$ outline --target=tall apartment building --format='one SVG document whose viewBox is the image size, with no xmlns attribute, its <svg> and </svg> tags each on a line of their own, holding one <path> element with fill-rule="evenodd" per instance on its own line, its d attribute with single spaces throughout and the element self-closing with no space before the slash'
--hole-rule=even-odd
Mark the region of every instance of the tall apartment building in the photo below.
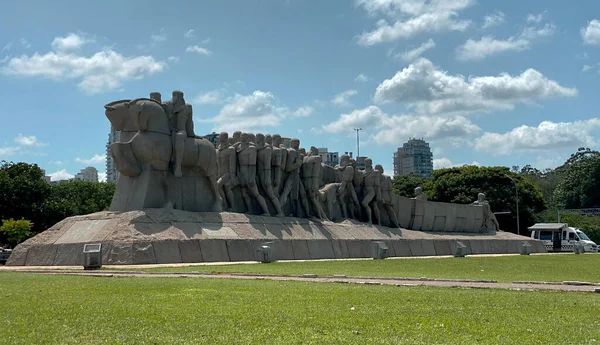
<svg viewBox="0 0 600 345">
<path fill-rule="evenodd" d="M 402 147 L 397 150 L 394 154 L 394 176 L 407 175 L 411 173 L 419 174 L 424 177 L 431 177 L 433 170 L 433 156 L 429 144 L 422 139 L 410 138 L 408 142 L 404 143 Z"/>
<path fill-rule="evenodd" d="M 333 166 L 333 167 L 339 164 L 339 156 L 338 152 L 329 152 L 327 148 L 318 148 L 319 156 L 321 157 L 322 161 L 325 165 Z"/>
<path fill-rule="evenodd" d="M 116 169 L 113 158 L 110 153 L 110 145 L 115 142 L 119 140 L 120 132 L 115 130 L 111 125 L 111 129 L 109 135 L 108 141 L 106 145 L 106 182 L 114 182 L 116 183 L 118 179 L 119 173 Z"/>
<path fill-rule="evenodd" d="M 94 167 L 87 167 L 83 169 L 82 169 L 79 173 L 75 175 L 74 180 L 93 182 L 98 182 L 98 172 L 96 168 Z"/>
</svg>

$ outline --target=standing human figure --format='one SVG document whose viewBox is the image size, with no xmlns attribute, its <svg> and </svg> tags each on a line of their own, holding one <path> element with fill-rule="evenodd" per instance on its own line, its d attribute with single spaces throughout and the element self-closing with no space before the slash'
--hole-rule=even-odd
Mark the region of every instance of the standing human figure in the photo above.
<svg viewBox="0 0 600 345">
<path fill-rule="evenodd" d="M 284 176 L 284 172 L 286 167 L 287 149 L 282 146 L 282 137 L 278 134 L 274 134 L 272 137 L 272 170 L 273 190 L 278 196 L 281 192 L 281 188 L 283 181 Z"/>
<path fill-rule="evenodd" d="M 385 209 L 388 214 L 391 223 L 394 227 L 398 228 L 400 227 L 398 221 L 393 205 L 393 184 L 390 176 L 384 175 L 384 170 L 383 165 L 377 164 L 374 169 L 380 172 L 380 184 L 381 198 L 380 205 Z"/>
<path fill-rule="evenodd" d="M 218 138 L 218 145 L 216 149 L 218 162 L 218 180 L 217 182 L 221 196 L 224 202 L 224 208 L 231 210 L 235 209 L 235 201 L 232 189 L 237 183 L 237 172 L 236 151 L 229 143 L 228 132 L 221 132 Z"/>
<path fill-rule="evenodd" d="M 319 197 L 319 188 L 322 165 L 321 167 L 322 159 L 316 147 L 312 146 L 310 149 L 309 154 L 303 157 L 301 181 L 304 185 L 306 192 L 306 196 L 312 205 L 313 207 L 315 217 L 322 219 L 327 219 L 327 218 L 320 204 Z"/>
<path fill-rule="evenodd" d="M 241 141 L 237 147 L 237 158 L 239 169 L 239 173 L 238 177 L 244 200 L 248 212 L 251 212 L 252 208 L 252 196 L 256 199 L 262 210 L 262 215 L 270 216 L 265 200 L 260 194 L 256 182 L 257 147 L 250 143 L 250 136 L 246 133 L 241 133 Z"/>
<path fill-rule="evenodd" d="M 183 161 L 185 146 L 185 141 L 186 137 L 195 138 L 193 119 L 193 113 L 191 104 L 187 104 L 185 101 L 183 92 L 177 90 L 172 92 L 172 100 L 163 103 L 163 106 L 173 128 L 172 135 L 174 139 L 174 145 L 173 145 L 175 157 L 173 173 L 175 177 L 182 177 L 182 169 L 181 165 Z"/>
<path fill-rule="evenodd" d="M 259 183 L 266 195 L 271 201 L 277 213 L 276 216 L 283 217 L 284 215 L 281 209 L 278 197 L 274 194 L 271 175 L 272 167 L 272 148 L 265 145 L 265 136 L 260 133 L 256 135 L 257 163 L 257 174 Z"/>
<path fill-rule="evenodd" d="M 362 200 L 363 196 L 364 172 L 358 169 L 356 160 L 351 158 L 350 163 L 354 170 L 353 180 L 354 194 L 358 200 Z M 357 220 L 363 220 L 362 213 L 362 205 L 355 206 L 355 215 Z"/>
<path fill-rule="evenodd" d="M 381 199 L 380 192 L 380 181 L 379 172 L 373 169 L 371 158 L 365 158 L 365 166 L 363 188 L 363 192 L 364 196 L 362 201 L 362 205 L 366 212 L 367 216 L 367 223 L 379 224 L 379 210 L 377 206 L 377 201 Z M 376 221 L 375 223 L 373 221 L 373 215 L 375 215 Z"/>
<path fill-rule="evenodd" d="M 284 185 L 283 190 L 280 196 L 280 203 L 282 206 L 286 204 L 288 196 L 293 203 L 292 207 L 296 216 L 300 215 L 300 207 L 302 206 L 307 216 L 310 214 L 307 200 L 305 199 L 299 200 L 300 178 L 300 172 L 299 172 L 303 162 L 299 147 L 300 143 L 299 139 L 295 138 L 291 140 L 291 147 L 287 151 L 286 166 L 285 170 L 288 174 L 287 178 Z"/>
</svg>

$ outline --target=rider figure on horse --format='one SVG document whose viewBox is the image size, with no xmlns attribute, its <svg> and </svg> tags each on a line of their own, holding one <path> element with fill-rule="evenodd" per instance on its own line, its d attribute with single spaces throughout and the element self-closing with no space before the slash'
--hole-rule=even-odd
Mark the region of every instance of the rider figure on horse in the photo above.
<svg viewBox="0 0 600 345">
<path fill-rule="evenodd" d="M 172 92 L 172 100 L 164 102 L 161 102 L 160 93 L 156 92 L 151 93 L 151 98 L 161 103 L 165 112 L 169 119 L 174 146 L 173 144 L 175 159 L 173 172 L 175 177 L 182 177 L 182 171 L 181 167 L 184 155 L 186 137 L 196 138 L 193 127 L 192 106 L 184 101 L 183 92 L 177 90 Z"/>
</svg>

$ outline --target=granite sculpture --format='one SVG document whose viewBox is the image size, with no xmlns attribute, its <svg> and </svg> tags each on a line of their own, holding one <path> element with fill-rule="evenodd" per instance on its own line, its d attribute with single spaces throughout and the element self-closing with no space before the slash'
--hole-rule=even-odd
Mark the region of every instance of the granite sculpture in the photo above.
<svg viewBox="0 0 600 345">
<path fill-rule="evenodd" d="M 332 167 L 324 164 L 317 148 L 312 145 L 308 153 L 300 145 L 300 139 L 291 139 L 289 148 L 285 148 L 280 134 L 255 134 L 236 131 L 230 136 L 225 132 L 219 134 L 216 148 L 207 140 L 197 137 L 194 132 L 193 107 L 185 101 L 183 91 L 173 91 L 171 100 L 163 102 L 160 92 L 150 92 L 150 98 L 117 101 L 105 105 L 105 114 L 116 130 L 121 131 L 120 141 L 111 145 L 110 149 L 117 169 L 121 174 L 110 211 L 129 211 L 150 208 L 160 208 L 199 212 L 216 212 L 225 211 L 282 217 L 288 216 L 340 222 L 348 219 L 396 228 L 400 226 L 395 196 L 392 190 L 392 181 L 380 164 L 374 167 L 371 158 L 365 159 L 365 170 L 359 170 L 355 160 L 346 154 L 341 156 L 339 165 Z M 482 228 L 497 229 L 497 222 L 484 199 L 474 203 L 486 209 Z M 424 191 L 418 186 L 414 200 L 427 201 Z"/>
<path fill-rule="evenodd" d="M 491 210 L 489 203 L 486 199 L 485 193 L 478 193 L 478 199 L 470 205 L 478 205 L 483 207 L 483 223 L 480 232 L 485 232 L 490 230 L 495 231 L 499 231 L 499 224 L 494 214 Z"/>
</svg>

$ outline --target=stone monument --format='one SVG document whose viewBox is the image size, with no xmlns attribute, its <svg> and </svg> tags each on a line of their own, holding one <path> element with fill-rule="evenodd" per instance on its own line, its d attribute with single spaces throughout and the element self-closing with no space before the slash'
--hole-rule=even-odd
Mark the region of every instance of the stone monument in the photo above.
<svg viewBox="0 0 600 345">
<path fill-rule="evenodd" d="M 370 257 L 372 241 L 385 241 L 391 256 L 449 255 L 457 239 L 466 244 L 468 254 L 499 253 L 519 253 L 518 244 L 528 240 L 533 246 L 532 252 L 545 252 L 544 245 L 528 238 L 499 231 L 498 223 L 482 193 L 471 206 L 428 201 L 420 186 L 415 189 L 416 197 L 412 199 L 393 194 L 391 177 L 385 175 L 382 165 L 373 166 L 372 159 L 366 158 L 364 171 L 357 169 L 356 160 L 342 154 L 339 165 L 332 167 L 323 163 L 316 147 L 311 146 L 308 153 L 300 146 L 300 139 L 291 139 L 291 148 L 284 147 L 280 134 L 266 135 L 236 131 L 230 136 L 225 132 L 219 134 L 217 147 L 194 133 L 193 107 L 185 102 L 183 92 L 175 90 L 170 101 L 163 102 L 160 92 L 152 92 L 148 98 L 118 100 L 105 105 L 105 115 L 121 137 L 108 148 L 120 175 L 109 211 L 67 218 L 16 247 L 7 265 L 81 265 L 83 244 L 102 243 L 103 265 L 216 261 L 254 261 L 257 248 L 266 245 L 274 247 L 277 259 L 321 259 Z"/>
</svg>

